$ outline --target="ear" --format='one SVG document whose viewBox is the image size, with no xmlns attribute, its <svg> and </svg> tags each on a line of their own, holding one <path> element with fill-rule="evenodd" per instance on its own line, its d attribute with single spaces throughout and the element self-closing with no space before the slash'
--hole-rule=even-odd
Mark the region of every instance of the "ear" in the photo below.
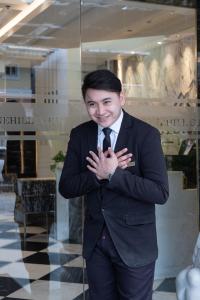
<svg viewBox="0 0 200 300">
<path fill-rule="evenodd" d="M 125 97 L 123 91 L 120 93 L 120 99 L 121 105 L 122 107 L 125 103 Z"/>
</svg>

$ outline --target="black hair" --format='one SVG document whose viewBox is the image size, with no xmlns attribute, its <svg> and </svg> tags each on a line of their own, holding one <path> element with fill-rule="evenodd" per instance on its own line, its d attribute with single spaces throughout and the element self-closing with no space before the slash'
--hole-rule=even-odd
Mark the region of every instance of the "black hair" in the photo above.
<svg viewBox="0 0 200 300">
<path fill-rule="evenodd" d="M 91 72 L 86 75 L 83 81 L 82 89 L 82 93 L 84 100 L 87 91 L 89 88 L 99 90 L 103 90 L 113 92 L 120 94 L 122 87 L 121 81 L 119 79 L 115 74 L 110 71 L 106 69 L 102 69 L 100 70 L 96 70 Z"/>
</svg>

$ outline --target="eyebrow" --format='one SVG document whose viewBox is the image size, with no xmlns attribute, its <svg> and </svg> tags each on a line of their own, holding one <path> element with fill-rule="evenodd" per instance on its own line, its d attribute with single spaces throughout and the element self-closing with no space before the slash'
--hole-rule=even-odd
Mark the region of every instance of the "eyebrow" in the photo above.
<svg viewBox="0 0 200 300">
<path fill-rule="evenodd" d="M 88 100 L 86 99 L 87 104 L 88 103 L 93 102 L 97 102 L 94 100 L 89 98 Z M 99 101 L 104 101 L 112 99 L 110 98 L 112 97 L 107 97 L 102 99 Z"/>
<path fill-rule="evenodd" d="M 112 99 L 111 98 L 111 97 L 107 97 L 103 99 L 101 100 L 103 101 Z"/>
</svg>

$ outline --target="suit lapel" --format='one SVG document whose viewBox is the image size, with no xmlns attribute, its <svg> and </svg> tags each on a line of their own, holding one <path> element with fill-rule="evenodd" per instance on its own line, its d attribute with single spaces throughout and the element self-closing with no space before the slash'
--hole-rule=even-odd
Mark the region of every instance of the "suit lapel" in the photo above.
<svg viewBox="0 0 200 300">
<path fill-rule="evenodd" d="M 87 143 L 89 151 L 93 151 L 94 152 L 97 154 L 97 146 L 98 132 L 98 128 L 97 124 L 95 124 L 92 120 L 91 123 L 90 130 L 88 130 L 87 141 Z"/>
<path fill-rule="evenodd" d="M 114 151 L 117 152 L 120 150 L 121 150 L 126 147 L 127 147 L 128 143 L 128 141 L 130 134 L 130 127 L 134 126 L 133 125 L 133 121 L 134 119 L 129 114 L 124 111 L 123 110 L 124 114 L 120 130 L 118 136 Z"/>
</svg>

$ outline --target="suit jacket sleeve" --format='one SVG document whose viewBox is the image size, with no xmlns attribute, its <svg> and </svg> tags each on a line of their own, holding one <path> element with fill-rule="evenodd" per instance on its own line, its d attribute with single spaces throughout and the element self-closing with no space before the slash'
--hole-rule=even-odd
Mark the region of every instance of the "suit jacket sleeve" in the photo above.
<svg viewBox="0 0 200 300">
<path fill-rule="evenodd" d="M 160 134 L 157 129 L 153 128 L 145 135 L 142 141 L 138 147 L 138 160 L 135 164 L 139 164 L 140 175 L 134 173 L 134 170 L 132 173 L 128 168 L 124 170 L 117 168 L 108 185 L 107 184 L 107 188 L 124 195 L 128 197 L 131 197 L 139 201 L 143 201 L 152 203 L 163 204 L 165 203 L 168 197 L 168 181 L 165 162 L 161 146 L 160 138 Z"/>
<path fill-rule="evenodd" d="M 82 158 L 83 154 L 81 150 L 81 144 L 79 134 L 78 135 L 74 128 L 71 132 L 66 156 L 59 184 L 59 191 L 63 197 L 67 198 L 71 198 L 79 196 L 84 195 L 93 190 L 99 188 L 99 183 L 95 175 L 86 168 L 86 157 Z M 84 162 L 81 161 L 84 160 Z"/>
</svg>

